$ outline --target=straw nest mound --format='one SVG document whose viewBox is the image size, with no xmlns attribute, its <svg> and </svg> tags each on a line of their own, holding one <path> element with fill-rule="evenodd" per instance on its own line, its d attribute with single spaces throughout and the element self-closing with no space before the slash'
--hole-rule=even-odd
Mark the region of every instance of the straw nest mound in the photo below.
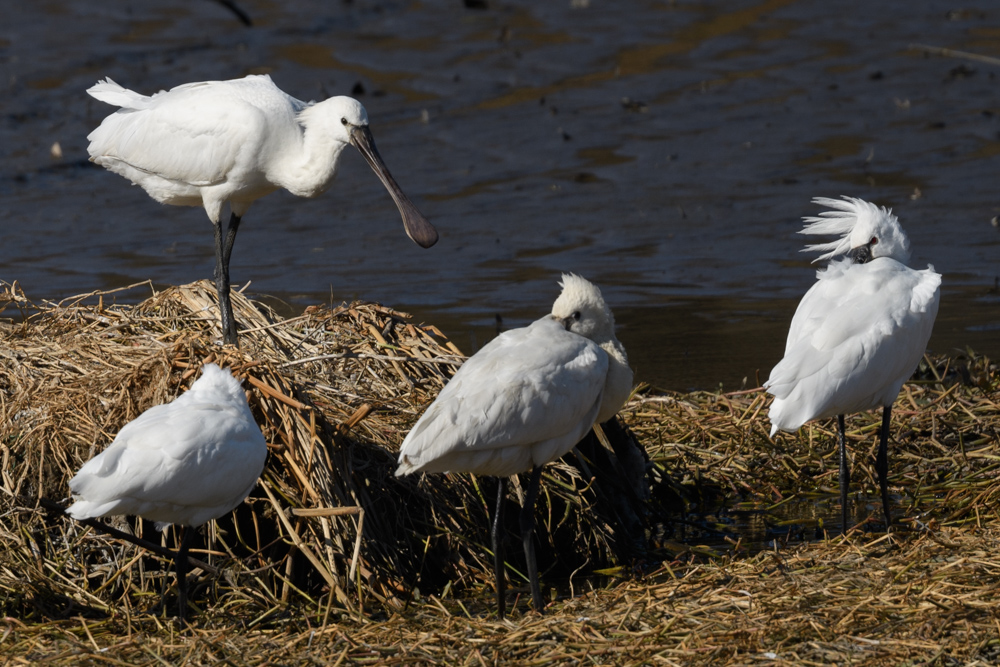
<svg viewBox="0 0 1000 667">
<path fill-rule="evenodd" d="M 0 613 L 0 656 L 16 662 L 232 663 L 547 663 L 558 660 L 594 663 L 887 663 L 939 660 L 943 664 L 994 664 L 1000 654 L 1000 513 L 1000 377 L 996 366 L 975 354 L 927 359 L 895 404 L 889 485 L 900 502 L 901 526 L 890 535 L 857 529 L 842 538 L 825 535 L 822 515 L 803 512 L 786 522 L 781 511 L 792 502 L 834 496 L 837 471 L 832 424 L 817 424 L 768 440 L 765 395 L 758 391 L 682 394 L 640 389 L 620 416 L 563 460 L 546 468 L 537 511 L 540 568 L 554 604 L 540 617 L 519 599 L 512 622 L 498 623 L 492 613 L 488 518 L 496 482 L 467 475 L 394 476 L 396 451 L 407 431 L 464 357 L 438 330 L 376 303 L 313 308 L 288 320 L 237 293 L 233 294 L 242 348 L 220 347 L 213 286 L 205 282 L 164 290 L 136 306 L 111 305 L 111 294 L 91 295 L 59 304 L 32 305 L 13 284 L 0 293 L 8 316 L 20 309 L 23 318 L 0 326 Z M 66 500 L 68 478 L 129 420 L 185 391 L 204 362 L 230 367 L 241 379 L 271 452 L 259 489 L 234 513 L 211 523 L 192 554 L 205 562 L 192 589 L 196 626 L 180 632 L 171 618 L 173 578 L 168 560 L 75 523 L 51 507 Z M 854 466 L 852 492 L 877 498 L 873 461 L 879 419 L 859 414 L 848 420 Z M 173 547 L 175 536 L 129 517 L 113 525 Z M 756 524 L 765 549 L 747 549 L 736 525 Z M 510 545 L 508 574 L 517 586 L 521 580 L 519 550 Z M 583 578 L 596 571 L 618 578 Z"/>
</svg>

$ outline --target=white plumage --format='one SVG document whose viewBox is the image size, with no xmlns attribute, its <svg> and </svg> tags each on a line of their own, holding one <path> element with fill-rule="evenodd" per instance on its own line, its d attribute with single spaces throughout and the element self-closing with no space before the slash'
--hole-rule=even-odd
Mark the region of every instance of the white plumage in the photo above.
<svg viewBox="0 0 1000 667">
<path fill-rule="evenodd" d="M 561 457 L 581 440 L 594 424 L 608 420 L 622 407 L 631 389 L 632 374 L 622 344 L 614 337 L 614 321 L 596 286 L 574 274 L 563 275 L 564 290 L 550 314 L 525 327 L 504 332 L 467 360 L 413 427 L 401 445 L 397 476 L 414 472 L 463 472 L 504 477 L 523 472 Z"/>
<path fill-rule="evenodd" d="M 821 260 L 849 253 L 851 257 L 837 260 L 817 273 L 817 282 L 801 300 L 790 326 L 784 357 L 772 370 L 764 388 L 775 397 L 769 412 L 773 435 L 779 430 L 794 431 L 810 420 L 838 416 L 842 425 L 842 415 L 881 407 L 885 410 L 882 448 L 887 438 L 888 413 L 904 382 L 912 375 L 925 351 L 937 312 L 941 277 L 931 268 L 916 271 L 905 265 L 909 258 L 909 242 L 895 216 L 888 210 L 859 199 L 845 197 L 841 200 L 818 198 L 813 202 L 834 209 L 808 219 L 803 234 L 841 234 L 841 238 L 833 242 L 807 246 L 806 251 L 822 251 Z M 887 523 L 889 519 L 884 477 L 880 476 Z M 845 467 L 842 471 L 842 496 L 846 495 Z"/>
<path fill-rule="evenodd" d="M 578 275 L 564 274 L 562 281 L 563 290 L 549 315 L 525 327 L 503 333 L 466 361 L 402 442 L 396 475 L 418 472 L 463 472 L 504 477 L 532 469 L 533 473 L 522 511 L 522 527 L 532 511 L 541 467 L 571 450 L 595 424 L 611 419 L 627 400 L 633 381 L 623 345 L 615 338 L 613 317 L 598 288 Z M 502 561 L 497 563 L 499 614 L 504 614 Z M 530 577 L 535 608 L 542 610 L 536 570 Z M 494 531 L 494 552 L 503 552 Z M 499 514 L 503 490 L 502 481 L 497 501 Z M 530 574 L 534 566 L 533 552 L 528 557 Z M 524 538 L 527 553 L 531 529 Z"/>
<path fill-rule="evenodd" d="M 76 501 L 65 511 L 77 520 L 116 515 L 135 515 L 157 522 L 157 528 L 163 530 L 171 524 L 197 527 L 232 510 L 241 503 L 255 486 L 264 466 L 267 450 L 264 438 L 254 419 L 239 381 L 229 372 L 213 364 L 205 364 L 202 375 L 187 391 L 172 402 L 151 408 L 123 427 L 114 440 L 106 449 L 85 463 L 68 484 Z M 186 560 L 186 548 L 183 544 L 177 558 L 182 599 L 182 617 L 184 593 L 180 559 Z M 185 531 L 185 546 L 194 531 Z"/>
<path fill-rule="evenodd" d="M 608 356 L 593 342 L 566 330 L 560 322 L 547 316 L 526 328 L 505 332 L 468 360 L 410 432 L 402 447 L 398 475 L 418 471 L 429 472 L 459 471 L 506 477 L 556 459 L 579 442 L 594 423 L 607 376 Z"/>
<path fill-rule="evenodd" d="M 784 358 L 772 371 L 765 387 L 776 397 L 770 409 L 773 436 L 778 430 L 795 431 L 807 421 L 868 410 L 892 404 L 906 379 L 911 376 L 925 351 L 937 310 L 940 276 L 931 270 L 915 271 L 889 257 L 858 265 L 841 259 L 819 273 L 817 282 L 801 301 L 791 324 Z"/>
<path fill-rule="evenodd" d="M 226 342 L 237 343 L 229 298 L 228 260 L 239 223 L 253 201 L 282 187 L 297 196 L 314 197 L 325 191 L 333 180 L 344 148 L 351 143 L 360 151 L 381 180 L 398 206 L 408 236 L 426 248 L 436 243 L 437 233 L 401 190 L 385 166 L 374 144 L 364 106 L 350 97 L 334 97 L 318 103 L 305 103 L 284 93 L 265 75 L 234 80 L 190 83 L 148 97 L 124 88 L 110 79 L 101 80 L 87 91 L 92 97 L 120 108 L 88 135 L 91 160 L 134 182 L 160 203 L 187 206 L 203 206 L 216 229 L 216 276 Z M 222 229 L 222 209 L 227 202 L 232 213 L 227 230 Z"/>
<path fill-rule="evenodd" d="M 76 501 L 66 512 L 78 519 L 118 515 L 135 515 L 157 522 L 161 530 L 171 524 L 199 526 L 230 511 L 243 501 L 256 484 L 266 460 L 266 445 L 262 434 L 255 422 L 240 384 L 230 373 L 214 364 L 206 364 L 201 377 L 183 394 L 169 404 L 154 406 L 124 426 L 109 446 L 82 466 L 69 484 Z"/>
</svg>

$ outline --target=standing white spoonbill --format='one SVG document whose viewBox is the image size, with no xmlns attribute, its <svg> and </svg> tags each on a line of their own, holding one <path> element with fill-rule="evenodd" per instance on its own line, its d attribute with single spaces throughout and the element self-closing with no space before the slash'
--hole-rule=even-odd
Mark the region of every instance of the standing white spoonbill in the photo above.
<svg viewBox="0 0 1000 667">
<path fill-rule="evenodd" d="M 105 450 L 85 463 L 69 483 L 75 502 L 65 511 L 77 520 L 116 515 L 135 515 L 154 521 L 158 529 L 164 530 L 171 524 L 186 526 L 181 544 L 175 556 L 179 601 L 179 618 L 184 619 L 187 600 L 186 578 L 189 548 L 197 527 L 232 510 L 243 501 L 254 487 L 263 469 L 267 453 L 265 441 L 254 419 L 239 381 L 229 372 L 213 364 L 205 364 L 202 375 L 189 390 L 170 403 L 151 408 L 123 427 L 114 440 Z"/>
<path fill-rule="evenodd" d="M 926 349 L 938 308 L 941 277 L 930 267 L 921 271 L 908 268 L 909 242 L 896 217 L 888 210 L 856 198 L 845 197 L 841 200 L 817 198 L 812 202 L 833 209 L 805 219 L 808 224 L 800 234 L 841 234 L 837 241 L 807 246 L 804 251 L 824 252 L 816 261 L 848 254 L 817 273 L 818 282 L 804 295 L 791 321 L 784 358 L 773 368 L 764 388 L 775 397 L 769 411 L 772 438 L 778 430 L 795 431 L 807 421 L 837 416 L 839 442 L 839 475 L 843 530 L 847 531 L 847 495 L 849 472 L 846 452 L 844 414 L 883 407 L 880 442 L 876 461 L 887 531 L 891 523 L 887 482 L 887 445 L 892 405 L 904 382 L 913 374 Z"/>
<path fill-rule="evenodd" d="M 632 375 L 623 345 L 615 337 L 614 318 L 596 286 L 575 274 L 562 275 L 562 291 L 549 314 L 526 327 L 504 332 L 466 361 L 411 430 L 401 445 L 396 476 L 417 472 L 466 472 L 500 477 L 492 534 L 498 613 L 502 619 L 506 611 L 502 529 L 506 476 L 532 470 L 520 515 L 520 525 L 535 611 L 542 611 L 543 606 L 532 539 L 534 527 L 533 513 L 543 465 L 568 453 L 596 424 L 610 420 L 624 404 L 632 388 Z"/>
<path fill-rule="evenodd" d="M 315 197 L 329 189 L 344 148 L 350 144 L 358 149 L 387 188 L 401 213 L 406 233 L 419 245 L 430 248 L 437 240 L 437 232 L 401 190 L 389 172 L 376 149 L 364 107 L 351 97 L 334 97 L 318 103 L 305 103 L 282 92 L 267 75 L 253 75 L 237 80 L 188 83 L 148 97 L 124 88 L 108 78 L 86 90 L 93 98 L 121 108 L 88 135 L 90 160 L 138 184 L 158 203 L 183 206 L 203 206 L 215 229 L 216 263 L 215 273 L 224 342 L 238 344 L 230 297 L 229 262 L 239 224 L 253 201 L 282 187 L 300 197 Z M 223 231 L 221 215 L 227 202 L 231 213 L 227 228 Z"/>
</svg>

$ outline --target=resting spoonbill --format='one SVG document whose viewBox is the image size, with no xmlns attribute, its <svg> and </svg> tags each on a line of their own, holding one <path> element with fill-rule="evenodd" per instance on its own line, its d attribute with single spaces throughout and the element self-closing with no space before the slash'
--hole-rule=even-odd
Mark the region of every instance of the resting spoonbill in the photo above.
<svg viewBox="0 0 1000 667">
<path fill-rule="evenodd" d="M 182 541 L 174 559 L 178 582 L 179 616 L 183 622 L 187 604 L 186 574 L 188 567 L 188 551 L 197 527 L 232 510 L 241 503 L 255 486 L 264 466 L 267 451 L 264 438 L 254 419 L 239 381 L 230 372 L 212 364 L 205 364 L 202 375 L 189 390 L 170 403 L 151 408 L 123 427 L 114 440 L 106 449 L 85 463 L 69 483 L 75 502 L 65 511 L 75 519 L 90 519 L 113 515 L 134 515 L 155 521 L 157 529 L 164 530 L 171 524 L 186 526 Z"/>
<path fill-rule="evenodd" d="M 238 226 L 253 201 L 281 188 L 301 197 L 314 197 L 326 191 L 333 181 L 344 147 L 354 144 L 387 188 L 399 210 L 408 236 L 424 248 L 437 242 L 437 232 L 402 191 L 380 157 L 371 134 L 366 111 L 358 101 L 348 97 L 334 97 L 318 103 L 305 103 L 282 92 L 267 75 L 251 75 L 242 79 L 188 83 L 148 97 L 124 88 L 108 78 L 86 90 L 93 98 L 121 108 L 88 135 L 90 160 L 142 187 L 158 203 L 183 206 L 203 206 L 215 229 L 216 262 L 215 273 L 224 343 L 238 344 L 230 297 L 229 262 Z M 221 225 L 224 204 L 229 203 L 231 215 L 225 231 Z"/>
<path fill-rule="evenodd" d="M 499 477 L 497 504 L 491 535 L 494 554 L 498 615 L 502 620 L 506 611 L 502 528 L 507 476 L 532 470 L 519 517 L 534 609 L 541 613 L 543 606 L 533 545 L 534 509 L 543 465 L 568 453 L 596 424 L 610 420 L 626 402 L 633 385 L 624 347 L 615 336 L 613 316 L 596 286 L 575 274 L 562 275 L 562 291 L 549 314 L 526 327 L 503 332 L 465 362 L 410 431 L 401 446 L 396 476 L 417 472 L 466 472 Z"/>
<path fill-rule="evenodd" d="M 843 530 L 848 529 L 847 495 L 849 472 L 846 452 L 844 414 L 883 407 L 882 422 L 876 463 L 887 530 L 891 523 L 887 482 L 887 445 L 892 405 L 904 382 L 913 374 L 925 352 L 938 309 L 941 278 L 931 266 L 921 271 L 908 268 L 909 242 L 896 217 L 888 210 L 856 198 L 845 197 L 841 200 L 817 198 L 812 202 L 833 209 L 805 219 L 808 224 L 800 234 L 842 235 L 837 241 L 807 246 L 805 250 L 825 253 L 813 261 L 848 255 L 818 272 L 816 284 L 803 296 L 790 325 L 784 358 L 774 367 L 763 387 L 775 397 L 769 411 L 772 438 L 778 430 L 795 431 L 808 421 L 836 416 L 839 442 L 839 475 Z"/>
</svg>

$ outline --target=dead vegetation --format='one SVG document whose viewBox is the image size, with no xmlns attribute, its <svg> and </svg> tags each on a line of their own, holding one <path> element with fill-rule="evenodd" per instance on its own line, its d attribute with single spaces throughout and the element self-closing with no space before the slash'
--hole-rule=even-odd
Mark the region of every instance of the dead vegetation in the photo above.
<svg viewBox="0 0 1000 667">
<path fill-rule="evenodd" d="M 394 478 L 394 459 L 402 436 L 463 358 L 439 331 L 377 304 L 309 308 L 300 318 L 280 319 L 268 308 L 233 293 L 242 349 L 221 348 L 212 286 L 197 283 L 156 293 L 137 306 L 113 305 L 114 294 L 91 295 L 59 304 L 33 305 L 11 284 L 0 297 L 25 316 L 0 330 L 0 612 L 0 657 L 11 663 L 205 664 L 488 663 L 846 664 L 995 664 L 1000 654 L 1000 614 L 995 603 L 1000 585 L 1000 480 L 1000 382 L 995 364 L 974 354 L 928 359 L 895 405 L 889 486 L 902 500 L 903 524 L 890 536 L 857 529 L 844 538 L 824 536 L 823 517 L 798 517 L 789 529 L 779 519 L 780 508 L 791 501 L 835 494 L 836 476 L 832 424 L 811 424 L 799 434 L 767 439 L 766 399 L 760 392 L 682 394 L 642 389 L 621 416 L 649 457 L 647 488 L 626 490 L 593 472 L 614 469 L 622 460 L 595 441 L 546 469 L 537 511 L 543 584 L 555 601 L 541 618 L 518 599 L 513 622 L 494 622 L 487 516 L 495 482 L 463 475 Z M 214 523 L 192 555 L 207 562 L 191 597 L 201 611 L 191 629 L 180 630 L 173 621 L 170 563 L 39 507 L 38 498 L 64 499 L 71 474 L 140 412 L 181 393 L 208 360 L 232 367 L 241 378 L 271 450 L 261 486 L 237 512 Z M 877 487 L 871 467 L 878 419 L 861 414 L 848 420 L 854 466 L 851 491 L 868 495 Z M 763 528 L 758 546 L 748 550 L 728 508 L 749 509 Z M 151 524 L 128 519 L 114 524 L 160 542 Z M 517 548 L 510 548 L 508 572 L 515 587 L 521 586 Z M 604 439 L 614 446 L 629 434 L 612 426 Z M 616 573 L 616 579 L 588 578 L 596 570 Z"/>
</svg>

